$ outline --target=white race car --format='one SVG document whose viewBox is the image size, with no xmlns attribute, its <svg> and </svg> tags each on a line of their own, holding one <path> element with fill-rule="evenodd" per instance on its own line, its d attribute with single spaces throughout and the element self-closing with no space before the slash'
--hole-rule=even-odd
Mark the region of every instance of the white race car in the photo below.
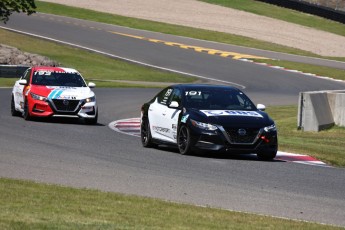
<svg viewBox="0 0 345 230">
<path fill-rule="evenodd" d="M 30 67 L 15 84 L 13 88 L 11 102 L 11 113 L 13 116 L 22 115 L 27 121 L 33 117 L 70 117 L 83 118 L 87 124 L 96 124 L 98 117 L 98 111 L 95 94 L 90 88 L 94 88 L 95 84 L 91 82 L 87 85 L 79 72 L 75 69 L 58 67 Z"/>
</svg>

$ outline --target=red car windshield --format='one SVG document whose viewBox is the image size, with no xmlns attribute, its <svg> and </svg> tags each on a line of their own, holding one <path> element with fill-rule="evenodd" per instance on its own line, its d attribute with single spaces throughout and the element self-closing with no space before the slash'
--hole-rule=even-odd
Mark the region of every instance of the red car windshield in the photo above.
<svg viewBox="0 0 345 230">
<path fill-rule="evenodd" d="M 86 87 L 86 84 L 82 77 L 81 77 L 79 73 L 54 72 L 38 71 L 33 73 L 32 83 L 33 85 L 54 86 L 77 87 Z"/>
</svg>

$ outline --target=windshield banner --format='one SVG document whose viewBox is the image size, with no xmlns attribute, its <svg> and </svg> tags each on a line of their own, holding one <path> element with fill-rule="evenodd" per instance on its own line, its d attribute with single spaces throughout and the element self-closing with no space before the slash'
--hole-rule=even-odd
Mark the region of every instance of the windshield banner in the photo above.
<svg viewBox="0 0 345 230">
<path fill-rule="evenodd" d="M 199 110 L 207 116 L 241 116 L 258 117 L 263 118 L 263 116 L 259 113 L 255 111 L 245 111 L 227 110 Z"/>
</svg>

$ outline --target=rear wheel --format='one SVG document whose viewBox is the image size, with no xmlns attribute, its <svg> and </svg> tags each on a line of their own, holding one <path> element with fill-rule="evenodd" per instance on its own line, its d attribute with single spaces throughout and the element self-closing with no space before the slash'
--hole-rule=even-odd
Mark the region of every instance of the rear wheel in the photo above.
<svg viewBox="0 0 345 230">
<path fill-rule="evenodd" d="M 266 152 L 263 152 L 257 153 L 257 157 L 261 160 L 272 160 L 276 157 L 277 151 L 270 151 Z"/>
<path fill-rule="evenodd" d="M 188 155 L 192 153 L 192 139 L 189 128 L 186 126 L 181 126 L 178 133 L 178 139 L 177 141 L 178 147 L 180 154 L 184 155 Z"/>
<path fill-rule="evenodd" d="M 150 128 L 150 124 L 148 120 L 146 119 L 142 119 L 141 126 L 141 140 L 143 147 L 154 147 L 155 145 L 152 140 L 152 138 Z"/>
<path fill-rule="evenodd" d="M 14 116 L 19 116 L 22 114 L 16 110 L 15 107 L 14 97 L 12 94 L 11 103 L 11 115 Z"/>
<path fill-rule="evenodd" d="M 29 113 L 29 107 L 28 102 L 29 101 L 25 100 L 24 105 L 23 118 L 26 120 L 31 120 L 31 117 Z"/>
</svg>

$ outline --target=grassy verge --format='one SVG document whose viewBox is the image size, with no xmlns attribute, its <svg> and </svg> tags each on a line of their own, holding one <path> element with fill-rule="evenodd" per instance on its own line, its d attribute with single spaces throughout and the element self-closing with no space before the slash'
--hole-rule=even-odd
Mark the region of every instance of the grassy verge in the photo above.
<svg viewBox="0 0 345 230">
<path fill-rule="evenodd" d="M 113 87 L 127 87 L 144 86 L 141 84 L 135 83 L 135 81 L 148 82 L 145 86 L 156 86 L 155 81 L 156 83 L 165 82 L 176 82 L 181 83 L 192 82 L 196 80 L 196 78 L 184 76 L 141 66 L 118 60 L 83 50 L 35 38 L 28 36 L 15 33 L 0 29 L 0 43 L 12 46 L 18 48 L 23 51 L 42 55 L 58 62 L 63 66 L 66 66 L 78 69 L 86 79 L 99 79 L 103 81 L 93 81 L 97 83 L 98 86 Z M 0 86 L 13 86 L 14 79 L 0 78 Z M 115 80 L 134 81 L 133 84 L 122 82 L 103 82 L 105 80 Z"/>
<path fill-rule="evenodd" d="M 59 15 L 105 23 L 152 31 L 194 38 L 224 43 L 256 48 L 273 51 L 301 55 L 319 57 L 319 56 L 306 51 L 275 44 L 241 36 L 218 32 L 175 25 L 145 20 L 138 19 L 100 12 L 57 4 L 37 1 L 37 11 L 40 12 Z"/>
<path fill-rule="evenodd" d="M 313 156 L 322 161 L 335 166 L 345 167 L 345 154 L 344 150 L 345 128 L 338 127 L 336 126 L 330 129 L 319 132 L 304 132 L 297 129 L 297 106 L 277 106 L 272 107 L 268 107 L 267 111 L 277 124 L 279 137 L 279 150 Z"/>
<path fill-rule="evenodd" d="M 315 74 L 319 76 L 331 77 L 331 78 L 345 81 L 345 70 L 328 67 L 302 63 L 286 61 L 276 60 L 255 60 L 255 62 L 267 63 L 268 64 L 275 66 L 280 66 L 288 69 L 301 71 L 305 73 L 311 73 Z"/>
<path fill-rule="evenodd" d="M 198 0 L 201 1 L 206 2 L 223 6 L 256 14 L 277 19 L 309 27 L 325 31 L 343 36 L 345 36 L 345 25 L 337 22 L 320 17 L 296 11 L 270 4 L 264 3 L 259 1 L 251 0 Z"/>
<path fill-rule="evenodd" d="M 94 190 L 68 188 L 60 186 L 42 184 L 2 178 L 0 182 L 0 229 L 7 229 L 245 229 L 342 229 L 336 227 L 269 217 L 194 206 L 188 205 L 171 203 L 153 199 L 122 195 L 114 193 L 107 193 Z"/>
</svg>

